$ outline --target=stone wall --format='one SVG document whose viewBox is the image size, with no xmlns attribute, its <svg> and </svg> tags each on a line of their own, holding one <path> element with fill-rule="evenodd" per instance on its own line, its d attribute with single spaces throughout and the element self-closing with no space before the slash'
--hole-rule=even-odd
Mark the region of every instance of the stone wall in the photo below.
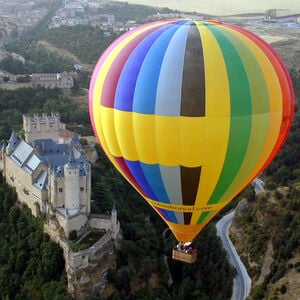
<svg viewBox="0 0 300 300">
<path fill-rule="evenodd" d="M 57 210 L 56 215 L 57 219 L 61 227 L 64 228 L 66 238 L 67 236 L 68 238 L 70 231 L 74 230 L 78 231 L 87 224 L 87 221 L 88 219 L 85 211 L 77 214 L 73 216 L 67 216 L 60 214 Z"/>
<path fill-rule="evenodd" d="M 44 231 L 49 234 L 50 238 L 59 244 L 63 250 L 65 261 L 65 266 L 68 282 L 68 289 L 73 299 L 80 300 L 89 298 L 94 294 L 100 292 L 109 284 L 106 278 L 106 274 L 108 269 L 115 266 L 115 257 L 114 252 L 115 244 L 123 238 L 120 234 L 117 241 L 112 238 L 112 233 L 109 231 L 98 241 L 94 245 L 87 249 L 77 252 L 73 252 L 70 247 L 70 242 L 61 235 L 59 233 L 59 226 L 55 220 L 53 220 L 44 225 Z"/>
<path fill-rule="evenodd" d="M 112 228 L 111 216 L 103 215 L 90 215 L 88 222 L 89 226 L 92 228 L 98 229 L 111 230 Z"/>
<path fill-rule="evenodd" d="M 32 191 L 32 182 L 31 175 L 27 173 L 19 167 L 11 160 L 5 156 L 5 169 L 6 169 L 4 173 L 8 184 L 16 189 L 17 196 L 19 201 L 26 204 L 30 209 L 33 215 L 37 217 L 37 208 L 36 203 L 38 203 L 37 199 L 33 196 Z"/>
<path fill-rule="evenodd" d="M 44 139 L 46 135 L 46 137 L 52 139 L 56 142 L 58 142 L 60 126 L 60 117 L 58 114 L 54 114 L 50 115 L 43 114 L 41 115 L 35 115 L 32 117 L 27 116 L 23 116 L 23 126 L 25 137 L 25 142 L 31 143 L 37 139 Z"/>
</svg>

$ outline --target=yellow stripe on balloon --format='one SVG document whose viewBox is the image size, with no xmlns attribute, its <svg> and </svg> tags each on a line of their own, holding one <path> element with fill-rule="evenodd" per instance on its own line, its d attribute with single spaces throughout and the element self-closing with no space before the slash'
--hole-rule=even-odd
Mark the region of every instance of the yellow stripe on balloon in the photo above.
<svg viewBox="0 0 300 300">
<path fill-rule="evenodd" d="M 148 164 L 154 164 L 159 161 L 157 152 L 156 148 L 157 144 L 156 139 L 156 133 L 155 128 L 154 115 L 150 114 L 142 114 L 132 113 L 133 125 L 134 136 L 135 140 L 135 144 L 137 156 L 136 158 L 147 158 Z M 174 147 L 174 153 L 176 150 Z"/>
<path fill-rule="evenodd" d="M 223 117 L 217 118 L 195 117 L 166 116 L 143 114 L 133 112 L 121 111 L 112 108 L 102 107 L 101 109 L 102 127 L 100 131 L 105 137 L 107 147 L 113 156 L 121 156 L 128 160 L 135 161 L 140 161 L 147 164 L 160 164 L 166 166 L 177 166 L 196 167 L 200 166 L 217 168 L 223 161 L 224 153 L 226 149 L 228 132 L 228 117 Z M 217 135 L 218 137 L 213 140 L 212 135 Z"/>
<path fill-rule="evenodd" d="M 229 137 L 230 115 L 230 93 L 227 73 L 225 64 L 221 50 L 213 34 L 204 25 L 197 25 L 200 32 L 204 58 L 205 82 L 205 90 L 206 98 L 205 102 L 206 108 L 205 114 L 206 122 L 205 141 L 201 144 L 207 148 L 205 152 L 205 158 L 202 164 L 200 182 L 195 205 L 200 206 L 206 205 L 207 202 L 215 188 L 215 186 L 221 173 L 226 154 Z M 196 211 L 192 216 L 191 223 L 193 224 L 197 223 L 201 213 Z M 222 140 L 213 140 L 215 137 L 220 137 Z"/>
<path fill-rule="evenodd" d="M 149 198 L 145 197 L 146 201 L 152 206 L 166 210 L 168 210 L 176 212 L 187 212 L 185 213 L 191 212 L 189 213 L 194 212 L 196 211 L 201 213 L 204 212 L 208 212 L 212 211 L 219 210 L 223 207 L 224 207 L 224 204 L 222 203 L 210 205 L 201 206 L 182 205 L 167 203 L 155 201 Z"/>
</svg>

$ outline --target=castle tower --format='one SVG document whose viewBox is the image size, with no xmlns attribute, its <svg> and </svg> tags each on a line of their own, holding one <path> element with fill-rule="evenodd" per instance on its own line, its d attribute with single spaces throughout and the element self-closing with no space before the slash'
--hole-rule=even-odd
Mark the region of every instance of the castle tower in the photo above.
<svg viewBox="0 0 300 300">
<path fill-rule="evenodd" d="M 32 117 L 27 115 L 23 115 L 23 126 L 25 137 L 25 141 L 31 144 L 37 139 L 42 139 L 46 137 L 53 140 L 57 143 L 59 139 L 60 121 L 60 116 L 57 112 L 56 114 L 52 113 L 51 115 L 44 114 L 40 115 L 36 114 Z"/>
<path fill-rule="evenodd" d="M 80 192 L 79 185 L 80 187 L 79 176 L 79 166 L 77 162 L 76 161 L 73 150 L 75 149 L 71 148 L 68 162 L 67 163 L 64 167 L 64 174 L 65 182 L 64 180 L 65 198 L 65 208 L 68 209 L 79 209 L 80 207 Z"/>
</svg>

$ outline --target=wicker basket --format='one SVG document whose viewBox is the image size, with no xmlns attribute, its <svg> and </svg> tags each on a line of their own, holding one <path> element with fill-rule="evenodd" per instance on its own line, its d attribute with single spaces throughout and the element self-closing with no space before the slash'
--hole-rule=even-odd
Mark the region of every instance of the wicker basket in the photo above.
<svg viewBox="0 0 300 300">
<path fill-rule="evenodd" d="M 180 251 L 175 248 L 174 248 L 172 252 L 172 258 L 175 260 L 181 261 L 187 263 L 194 263 L 196 261 L 197 257 L 197 252 L 195 249 L 192 253 L 188 253 Z"/>
</svg>

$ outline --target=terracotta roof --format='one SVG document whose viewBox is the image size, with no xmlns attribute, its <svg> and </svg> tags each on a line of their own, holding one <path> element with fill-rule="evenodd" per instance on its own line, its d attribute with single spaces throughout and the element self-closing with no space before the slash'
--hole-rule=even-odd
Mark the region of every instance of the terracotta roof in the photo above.
<svg viewBox="0 0 300 300">
<path fill-rule="evenodd" d="M 61 138 L 72 138 L 74 133 L 72 133 L 74 132 L 66 129 L 60 129 L 59 136 Z"/>
</svg>

